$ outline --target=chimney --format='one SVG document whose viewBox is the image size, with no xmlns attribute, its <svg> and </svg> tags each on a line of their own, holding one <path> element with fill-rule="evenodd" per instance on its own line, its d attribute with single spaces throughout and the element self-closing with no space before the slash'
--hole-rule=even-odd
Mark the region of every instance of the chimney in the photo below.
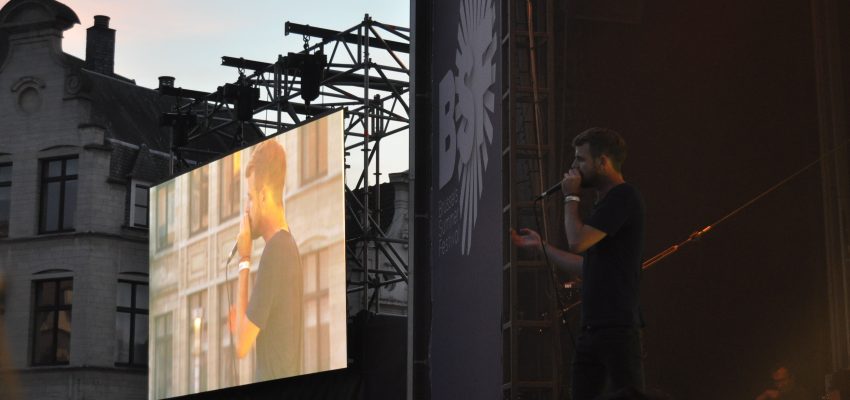
<svg viewBox="0 0 850 400">
<path fill-rule="evenodd" d="M 159 89 L 168 88 L 173 88 L 175 83 L 175 78 L 170 76 L 161 76 L 158 78 L 159 82 Z"/>
<path fill-rule="evenodd" d="M 109 16 L 98 15 L 94 17 L 94 25 L 87 29 L 86 60 L 86 68 L 99 73 L 107 75 L 114 75 L 115 30 L 109 28 Z"/>
</svg>

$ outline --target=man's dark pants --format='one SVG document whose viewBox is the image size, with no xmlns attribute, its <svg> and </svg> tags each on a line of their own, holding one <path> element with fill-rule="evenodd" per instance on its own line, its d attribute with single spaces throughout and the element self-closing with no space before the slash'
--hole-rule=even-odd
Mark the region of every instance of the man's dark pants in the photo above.
<svg viewBox="0 0 850 400">
<path fill-rule="evenodd" d="M 623 388 L 630 387 L 643 391 L 644 387 L 641 335 L 640 329 L 636 327 L 609 327 L 601 328 L 585 327 L 578 338 L 572 365 L 572 400 L 592 400 L 603 394 L 608 382 L 607 392 L 615 391 Z"/>
</svg>

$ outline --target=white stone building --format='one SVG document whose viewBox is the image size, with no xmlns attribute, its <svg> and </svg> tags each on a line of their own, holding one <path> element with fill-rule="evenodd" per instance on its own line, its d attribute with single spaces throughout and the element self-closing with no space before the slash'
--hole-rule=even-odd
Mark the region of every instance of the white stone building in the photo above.
<svg viewBox="0 0 850 400">
<path fill-rule="evenodd" d="M 167 109 L 155 90 L 143 88 L 113 72 L 115 30 L 109 28 L 109 17 L 98 16 L 88 32 L 86 61 L 62 52 L 62 34 L 79 21 L 73 10 L 53 0 L 11 0 L 0 9 L 0 183 L 0 266 L 5 282 L 4 310 L 0 316 L 5 335 L 0 398 L 12 397 L 16 392 L 23 399 L 95 399 L 100 398 L 147 399 L 148 290 L 147 239 L 148 183 L 163 179 L 168 174 L 168 137 L 159 126 L 159 115 Z"/>
</svg>

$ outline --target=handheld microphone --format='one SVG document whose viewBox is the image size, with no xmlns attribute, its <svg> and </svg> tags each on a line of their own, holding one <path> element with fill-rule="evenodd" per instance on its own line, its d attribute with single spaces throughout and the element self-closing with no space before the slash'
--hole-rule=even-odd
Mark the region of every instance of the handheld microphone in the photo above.
<svg viewBox="0 0 850 400">
<path fill-rule="evenodd" d="M 535 200 L 540 200 L 549 196 L 561 190 L 561 183 L 560 181 L 554 185 L 535 198 Z"/>
<path fill-rule="evenodd" d="M 230 263 L 230 262 L 235 255 L 237 251 L 238 240 L 237 240 L 232 249 L 225 264 L 225 265 L 229 265 Z"/>
</svg>

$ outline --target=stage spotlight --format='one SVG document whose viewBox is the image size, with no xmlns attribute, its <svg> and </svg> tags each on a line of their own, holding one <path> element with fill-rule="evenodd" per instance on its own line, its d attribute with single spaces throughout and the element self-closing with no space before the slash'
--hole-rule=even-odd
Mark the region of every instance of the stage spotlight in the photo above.
<svg viewBox="0 0 850 400">
<path fill-rule="evenodd" d="M 260 93 L 259 88 L 255 88 L 251 87 L 247 84 L 242 82 L 242 77 L 239 84 L 225 84 L 225 86 L 217 88 L 219 92 L 227 102 L 233 103 L 236 111 L 238 121 L 249 121 L 253 119 L 253 111 L 259 98 Z"/>
<path fill-rule="evenodd" d="M 189 132 L 197 125 L 197 120 L 195 116 L 191 114 L 173 113 L 163 113 L 160 118 L 160 126 L 170 126 L 172 129 L 172 147 L 176 148 L 184 146 L 188 143 Z"/>
<path fill-rule="evenodd" d="M 285 67 L 301 78 L 301 98 L 308 104 L 319 96 L 321 83 L 324 79 L 324 74 L 327 63 L 327 56 L 320 52 L 314 54 L 304 53 L 288 53 L 285 61 Z"/>
</svg>

